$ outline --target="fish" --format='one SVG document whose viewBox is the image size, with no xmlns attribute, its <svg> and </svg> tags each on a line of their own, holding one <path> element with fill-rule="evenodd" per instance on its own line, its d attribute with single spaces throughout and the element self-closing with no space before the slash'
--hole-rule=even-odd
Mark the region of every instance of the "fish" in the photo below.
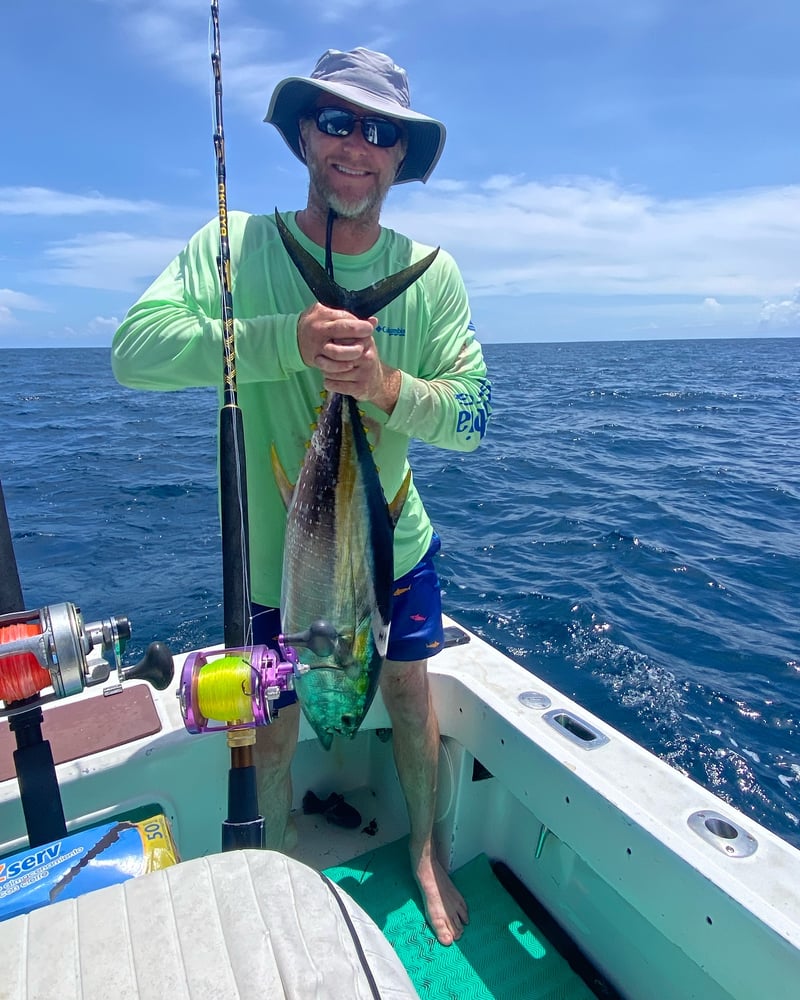
<svg viewBox="0 0 800 1000">
<path fill-rule="evenodd" d="M 390 503 L 386 500 L 357 401 L 351 396 L 327 391 L 295 485 L 288 480 L 273 443 L 271 450 L 272 470 L 287 511 L 280 608 L 284 645 L 294 648 L 303 669 L 295 675 L 294 686 L 302 710 L 325 750 L 330 749 L 335 735 L 354 738 L 377 692 L 381 668 L 388 648 L 394 584 L 393 535 L 410 486 L 410 471 Z M 284 247 L 316 299 L 325 306 L 347 310 L 362 320 L 374 315 L 418 279 L 436 258 L 438 248 L 420 261 L 359 291 L 343 289 L 295 239 L 276 210 L 275 219 Z"/>
</svg>

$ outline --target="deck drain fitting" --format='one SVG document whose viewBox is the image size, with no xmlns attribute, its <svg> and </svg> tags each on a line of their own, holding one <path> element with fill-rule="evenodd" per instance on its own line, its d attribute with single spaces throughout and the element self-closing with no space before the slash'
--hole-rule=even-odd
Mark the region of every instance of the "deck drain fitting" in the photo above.
<svg viewBox="0 0 800 1000">
<path fill-rule="evenodd" d="M 687 821 L 691 830 L 726 856 L 740 858 L 751 856 L 758 850 L 758 841 L 731 819 L 711 810 L 703 810 L 693 813 Z"/>
</svg>

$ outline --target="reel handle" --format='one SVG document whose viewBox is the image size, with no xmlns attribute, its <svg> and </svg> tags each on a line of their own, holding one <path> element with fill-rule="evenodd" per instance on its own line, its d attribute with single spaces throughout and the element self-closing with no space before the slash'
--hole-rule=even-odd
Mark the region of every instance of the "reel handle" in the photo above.
<svg viewBox="0 0 800 1000">
<path fill-rule="evenodd" d="M 165 643 L 154 641 L 147 647 L 144 657 L 137 663 L 127 667 L 119 667 L 117 673 L 121 681 L 136 680 L 146 681 L 154 688 L 159 691 L 163 691 L 169 687 L 174 677 L 174 665 L 172 653 Z"/>
</svg>

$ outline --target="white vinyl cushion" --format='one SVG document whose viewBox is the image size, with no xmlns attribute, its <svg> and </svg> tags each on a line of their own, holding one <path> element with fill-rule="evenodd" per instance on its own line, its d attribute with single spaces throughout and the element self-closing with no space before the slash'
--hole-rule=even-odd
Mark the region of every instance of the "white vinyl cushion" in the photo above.
<svg viewBox="0 0 800 1000">
<path fill-rule="evenodd" d="M 193 860 L 70 900 L 66 900 L 0 923 L 0 994 L 4 1000 L 122 1000 L 130 999 L 248 1000 L 256 998 L 303 1000 L 372 1000 L 373 992 L 337 900 L 318 872 L 277 852 L 248 850 L 220 854 Z M 382 1000 L 418 997 L 400 960 L 369 916 L 338 887 Z"/>
</svg>

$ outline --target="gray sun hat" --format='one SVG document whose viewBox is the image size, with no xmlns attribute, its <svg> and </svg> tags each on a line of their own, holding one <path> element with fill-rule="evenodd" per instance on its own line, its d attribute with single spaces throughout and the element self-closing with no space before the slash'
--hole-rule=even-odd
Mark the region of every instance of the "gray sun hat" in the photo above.
<svg viewBox="0 0 800 1000">
<path fill-rule="evenodd" d="M 305 163 L 300 143 L 299 120 L 313 108 L 321 93 L 327 93 L 375 113 L 401 122 L 407 135 L 407 153 L 395 180 L 395 184 L 418 180 L 425 182 L 432 172 L 443 150 L 446 134 L 445 126 L 439 121 L 411 110 L 407 73 L 384 54 L 360 47 L 348 52 L 329 49 L 319 59 L 310 77 L 288 77 L 276 86 L 264 121 L 273 124 L 279 131 L 295 155 Z"/>
</svg>

